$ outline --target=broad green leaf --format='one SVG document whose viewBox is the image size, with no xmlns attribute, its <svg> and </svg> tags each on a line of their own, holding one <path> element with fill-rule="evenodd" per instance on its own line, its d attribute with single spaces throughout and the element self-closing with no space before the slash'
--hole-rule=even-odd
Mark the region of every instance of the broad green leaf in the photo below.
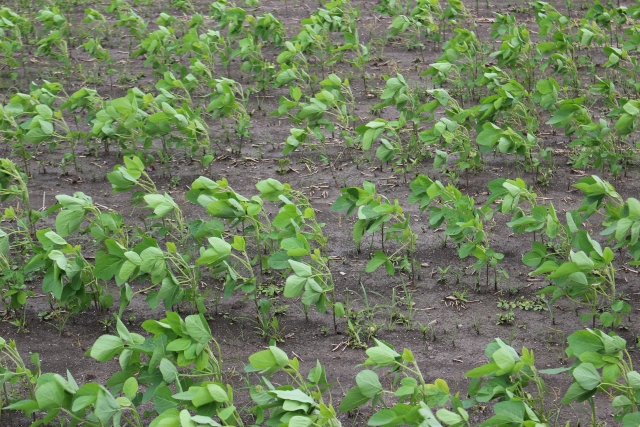
<svg viewBox="0 0 640 427">
<path fill-rule="evenodd" d="M 97 419 L 104 425 L 108 424 L 109 420 L 117 413 L 120 408 L 119 404 L 108 390 L 101 386 L 100 386 L 94 408 L 94 413 Z"/>
<path fill-rule="evenodd" d="M 90 356 L 100 362 L 105 362 L 110 360 L 121 352 L 124 348 L 124 341 L 119 337 L 111 335 L 102 335 L 93 345 L 90 352 Z"/>
<path fill-rule="evenodd" d="M 623 426 L 624 427 L 636 427 L 640 426 L 640 412 L 636 412 L 634 413 L 628 414 L 624 416 L 622 420 Z"/>
<path fill-rule="evenodd" d="M 154 389 L 153 398 L 153 404 L 156 411 L 161 414 L 171 409 L 179 407 L 179 401 L 173 398 L 171 388 L 163 384 Z M 205 388 L 205 393 L 207 394 Z"/>
<path fill-rule="evenodd" d="M 363 370 L 358 373 L 356 377 L 356 382 L 361 392 L 365 397 L 372 398 L 376 395 L 382 391 L 382 386 L 380 382 L 376 373 L 370 370 Z"/>
<path fill-rule="evenodd" d="M 500 415 L 508 418 L 512 422 L 520 424 L 524 421 L 524 417 L 525 411 L 524 403 L 519 401 L 503 401 L 495 404 L 494 409 L 496 415 Z"/>
<path fill-rule="evenodd" d="M 565 405 L 569 404 L 575 401 L 579 402 L 583 402 L 591 397 L 595 394 L 596 390 L 586 390 L 581 387 L 577 382 L 574 382 L 569 388 L 560 402 Z"/>
<path fill-rule="evenodd" d="M 391 364 L 401 355 L 396 352 L 382 343 L 378 343 L 377 347 L 372 347 L 366 350 L 366 352 L 370 359 L 375 363 L 383 366 Z"/>
<path fill-rule="evenodd" d="M 369 420 L 367 424 L 370 426 L 383 426 L 391 424 L 398 418 L 400 418 L 400 416 L 390 409 L 382 409 L 373 415 Z"/>
<path fill-rule="evenodd" d="M 480 366 L 469 371 L 465 375 L 466 377 L 471 378 L 479 378 L 483 376 L 486 376 L 499 370 L 500 369 L 495 362 L 491 362 L 491 363 Z"/>
<path fill-rule="evenodd" d="M 171 384 L 178 379 L 179 374 L 176 367 L 171 361 L 166 358 L 162 358 L 160 362 L 159 366 L 164 382 L 168 384 Z"/>
<path fill-rule="evenodd" d="M 310 426 L 313 422 L 311 418 L 310 418 L 306 416 L 296 415 L 289 420 L 288 427 L 306 427 Z"/>
<path fill-rule="evenodd" d="M 448 425 L 451 425 L 459 423 L 463 421 L 463 418 L 459 415 L 446 409 L 442 408 L 436 412 L 436 416 L 443 422 Z"/>
<path fill-rule="evenodd" d="M 367 264 L 365 270 L 368 274 L 373 272 L 379 267 L 385 263 L 388 259 L 388 258 L 384 252 L 377 250 L 379 251 L 376 251 L 374 256 Z"/>
<path fill-rule="evenodd" d="M 315 400 L 310 396 L 298 389 L 292 390 L 277 390 L 269 391 L 281 399 L 304 403 L 308 403 L 312 405 L 316 404 Z"/>
<path fill-rule="evenodd" d="M 640 374 L 635 370 L 628 373 L 627 376 L 628 381 L 628 385 L 635 390 L 640 390 Z"/>
<path fill-rule="evenodd" d="M 209 327 L 204 318 L 201 314 L 196 314 L 194 315 L 190 315 L 185 318 L 185 324 L 187 333 L 195 340 L 200 343 L 207 343 L 212 340 L 211 333 Z"/>
<path fill-rule="evenodd" d="M 169 351 L 174 351 L 178 352 L 187 350 L 193 343 L 192 339 L 186 338 L 179 338 L 172 341 L 166 346 L 166 350 Z"/>
<path fill-rule="evenodd" d="M 339 410 L 342 412 L 348 412 L 363 405 L 368 402 L 370 398 L 363 395 L 358 386 L 357 386 L 350 389 L 340 403 Z"/>
<path fill-rule="evenodd" d="M 223 239 L 215 237 L 210 237 L 208 240 L 211 246 L 210 248 L 206 249 L 196 261 L 196 265 L 200 265 L 205 264 L 215 265 L 225 260 L 230 256 L 231 252 L 231 245 L 224 241 Z"/>
<path fill-rule="evenodd" d="M 56 230 L 58 234 L 62 237 L 68 236 L 76 231 L 80 226 L 84 217 L 84 211 L 80 210 L 63 210 L 57 215 L 55 223 Z"/>
<path fill-rule="evenodd" d="M 70 399 L 61 386 L 55 381 L 51 381 L 43 384 L 38 387 L 35 394 L 40 410 L 51 410 L 67 406 Z"/>
<path fill-rule="evenodd" d="M 502 375 L 507 373 L 511 373 L 512 370 L 515 366 L 516 361 L 515 361 L 510 353 L 504 348 L 501 348 L 493 353 L 492 357 L 494 361 L 500 369 L 498 375 Z"/>
<path fill-rule="evenodd" d="M 312 271 L 311 267 L 307 264 L 293 260 L 288 261 L 291 267 L 294 271 L 296 275 L 305 278 L 312 276 Z"/>
<path fill-rule="evenodd" d="M 284 292 L 283 290 L 283 295 L 288 298 L 295 298 L 301 294 L 307 281 L 307 278 L 303 278 L 295 275 L 292 275 L 287 278 L 285 285 Z"/>
<path fill-rule="evenodd" d="M 249 361 L 255 369 L 260 370 L 270 369 L 276 367 L 280 367 L 277 363 L 276 358 L 270 350 L 263 350 L 253 354 L 249 357 Z"/>
<path fill-rule="evenodd" d="M 584 352 L 597 352 L 603 350 L 604 346 L 600 338 L 595 334 L 589 330 L 579 330 L 570 335 L 567 339 L 571 351 L 574 356 L 579 357 Z"/>
<path fill-rule="evenodd" d="M 287 354 L 282 350 L 275 346 L 270 346 L 269 348 L 272 353 L 273 354 L 277 364 L 281 367 L 285 367 L 289 364 L 289 360 Z"/>
<path fill-rule="evenodd" d="M 223 388 L 216 384 L 209 384 L 206 386 L 208 391 L 216 402 L 224 403 L 229 401 L 226 391 Z"/>
<path fill-rule="evenodd" d="M 129 377 L 125 382 L 123 386 L 123 391 L 127 397 L 131 399 L 135 396 L 138 391 L 139 388 L 138 383 L 135 377 Z"/>
</svg>

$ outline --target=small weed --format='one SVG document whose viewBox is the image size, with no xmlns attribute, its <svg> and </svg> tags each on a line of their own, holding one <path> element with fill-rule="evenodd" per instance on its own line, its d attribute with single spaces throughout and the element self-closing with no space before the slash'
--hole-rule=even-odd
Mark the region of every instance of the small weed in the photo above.
<svg viewBox="0 0 640 427">
<path fill-rule="evenodd" d="M 107 317 L 107 318 L 104 319 L 99 321 L 99 322 L 102 326 L 103 329 L 106 334 L 108 334 L 111 332 L 112 328 L 112 324 L 113 320 L 112 319 Z"/>
<path fill-rule="evenodd" d="M 285 175 L 289 172 L 290 168 L 290 159 L 285 157 L 286 158 L 280 158 L 277 160 L 278 164 L 277 168 L 276 166 L 276 171 L 278 174 Z"/>
<path fill-rule="evenodd" d="M 263 284 L 259 288 L 259 292 L 263 295 L 269 298 L 272 298 L 277 296 L 281 294 L 282 290 L 282 288 L 277 285 L 272 283 L 267 283 L 269 284 Z"/>
<path fill-rule="evenodd" d="M 451 267 L 452 266 L 448 266 L 444 268 L 438 267 L 438 272 L 439 276 L 437 280 L 438 283 L 444 284 L 448 284 L 450 277 L 449 271 Z"/>
<path fill-rule="evenodd" d="M 496 325 L 503 325 L 512 324 L 515 320 L 515 315 L 513 311 L 508 311 L 510 312 L 498 313 L 497 315 L 498 321 L 497 319 Z"/>
<path fill-rule="evenodd" d="M 180 185 L 180 181 L 182 179 L 178 176 L 172 176 L 171 180 L 170 185 L 172 188 L 176 188 Z"/>
<path fill-rule="evenodd" d="M 435 326 L 437 324 L 437 320 L 433 320 L 426 325 L 421 324 L 420 322 L 420 330 L 422 334 L 422 336 L 425 341 L 429 339 L 431 339 L 431 341 L 436 341 Z"/>
<path fill-rule="evenodd" d="M 474 316 L 472 323 L 473 328 L 478 336 L 479 334 L 480 336 L 481 326 L 481 321 L 479 317 L 476 317 Z"/>
<path fill-rule="evenodd" d="M 516 308 L 527 311 L 548 311 L 546 300 L 537 297 L 533 299 L 527 299 L 523 296 L 519 297 L 521 298 L 511 301 L 501 298 L 500 297 L 497 303 L 497 307 L 506 310 L 512 310 Z"/>
</svg>

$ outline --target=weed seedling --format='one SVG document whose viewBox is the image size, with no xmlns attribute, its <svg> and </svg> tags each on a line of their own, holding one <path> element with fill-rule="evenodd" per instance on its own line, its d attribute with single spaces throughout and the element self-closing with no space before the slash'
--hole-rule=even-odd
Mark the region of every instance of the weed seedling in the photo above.
<svg viewBox="0 0 640 427">
<path fill-rule="evenodd" d="M 477 335 L 480 335 L 481 329 L 481 321 L 479 317 L 475 316 L 473 318 L 472 325 Z"/>
<path fill-rule="evenodd" d="M 515 315 L 513 311 L 509 311 L 509 312 L 498 313 L 497 315 L 498 321 L 497 319 L 496 325 L 506 325 L 511 324 L 513 323 L 515 319 Z"/>
</svg>

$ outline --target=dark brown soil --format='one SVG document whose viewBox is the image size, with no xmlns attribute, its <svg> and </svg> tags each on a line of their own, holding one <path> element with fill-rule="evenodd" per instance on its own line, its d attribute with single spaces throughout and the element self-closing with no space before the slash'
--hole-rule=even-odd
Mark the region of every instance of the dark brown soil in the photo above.
<svg viewBox="0 0 640 427">
<path fill-rule="evenodd" d="M 253 142 L 244 145 L 241 158 L 222 147 L 212 168 L 212 179 L 226 178 L 237 192 L 246 196 L 257 194 L 254 183 L 271 176 L 305 193 L 310 199 L 329 239 L 328 250 L 340 300 L 349 302 L 352 311 L 365 309 L 365 294 L 376 315 L 363 327 L 375 329 L 375 337 L 394 345 L 397 349 L 412 348 L 427 381 L 443 378 L 464 396 L 469 382 L 463 373 L 485 362 L 484 347 L 498 336 L 516 348 L 534 349 L 539 369 L 567 365 L 564 350 L 568 334 L 587 326 L 579 321 L 580 309 L 563 299 L 553 306 L 553 319 L 548 311 L 526 311 L 514 308 L 515 320 L 511 325 L 497 325 L 498 300 L 531 299 L 547 283 L 530 279 L 520 257 L 531 248 L 529 235 L 513 235 L 500 214 L 491 232 L 491 243 L 506 256 L 500 266 L 510 277 L 499 281 L 497 293 L 493 288 L 493 277 L 487 289 L 484 278 L 471 275 L 471 260 L 460 260 L 453 244 L 444 245 L 443 232 L 428 227 L 428 216 L 406 201 L 410 192 L 408 183 L 420 172 L 447 182 L 448 178 L 434 171 L 429 159 L 406 178 L 385 168 L 382 172 L 377 161 L 361 161 L 372 154 L 343 149 L 341 141 L 334 140 L 330 148 L 336 176 L 321 160 L 317 151 L 307 150 L 291 154 L 291 170 L 285 175 L 276 174 L 282 147 L 291 125 L 253 109 Z M 402 273 L 391 278 L 381 271 L 369 275 L 363 271 L 370 255 L 367 249 L 358 254 L 352 239 L 352 221 L 332 212 L 330 206 L 340 196 L 340 186 L 361 186 L 364 179 L 373 182 L 384 196 L 399 200 L 419 234 L 417 261 L 421 268 L 415 285 Z M 0 326 L 1 337 L 15 340 L 25 361 L 31 353 L 39 353 L 44 372 L 72 373 L 79 383 L 87 381 L 105 382 L 119 367 L 117 361 L 98 363 L 84 354 L 97 338 L 106 332 L 102 322 L 113 318 L 113 312 L 97 312 L 89 310 L 71 318 L 60 335 L 55 320 L 43 321 L 39 315 L 49 309 L 48 297 L 41 292 L 39 276 L 30 283 L 36 296 L 27 301 L 27 331 L 21 332 L 6 319 Z M 289 305 L 281 319 L 284 341 L 278 345 L 291 356 L 298 357 L 305 373 L 318 359 L 326 367 L 328 380 L 338 383 L 332 390 L 334 407 L 353 384 L 365 356 L 364 350 L 346 347 L 345 319 L 339 321 L 340 334 L 333 334 L 331 318 L 311 310 L 306 321 L 300 302 L 274 296 L 272 305 Z M 121 213 L 129 224 L 139 224 L 146 211 L 131 206 L 129 193 L 113 194 L 105 174 L 122 161 L 112 153 L 95 157 L 83 147 L 79 177 L 70 168 L 67 176 L 56 166 L 64 153 L 60 148 L 53 155 L 54 161 L 43 174 L 34 161 L 29 186 L 32 205 L 52 206 L 56 194 L 70 194 L 79 191 L 91 196 L 95 202 Z M 221 300 L 216 315 L 212 296 L 208 297 L 209 319 L 214 338 L 220 343 L 229 380 L 241 387 L 241 376 L 249 355 L 268 344 L 257 333 L 254 306 L 237 295 Z M 551 199 L 560 213 L 580 206 L 581 194 L 569 186 L 584 176 L 598 171 L 576 171 L 566 164 L 566 139 L 551 134 L 544 131 L 545 145 L 555 148 L 555 167 L 549 187 L 535 187 L 538 195 Z M 420 51 L 407 51 L 400 39 L 380 48 L 380 57 L 370 64 L 372 94 L 385 85 L 380 76 L 398 71 L 417 84 L 427 84 L 418 74 L 425 68 Z M 206 218 L 206 210 L 188 203 L 184 194 L 201 172 L 199 166 L 180 159 L 171 165 L 172 179 L 163 174 L 161 166 L 150 172 L 159 189 L 167 190 L 180 205 L 188 218 Z M 515 164 L 513 157 L 500 156 L 488 158 L 484 170 L 470 176 L 468 189 L 463 178 L 457 183 L 480 204 L 487 200 L 487 183 L 498 177 L 521 178 L 532 184 L 535 178 Z M 633 310 L 618 333 L 633 347 L 638 330 L 640 279 L 634 271 L 620 269 L 617 274 L 619 291 L 628 295 Z M 263 0 L 256 14 L 271 12 L 283 19 L 291 33 L 297 31 L 300 19 L 308 15 L 319 3 L 314 1 L 287 1 L 287 13 L 281 0 Z M 122 318 L 132 331 L 144 333 L 140 326 L 143 320 L 164 318 L 164 309 L 150 310 L 142 298 L 134 299 Z M 391 20 L 371 11 L 372 1 L 353 1 L 361 6 L 361 24 L 379 38 Z M 623 198 L 640 197 L 637 169 L 634 165 L 624 178 L 613 181 L 612 176 L 600 175 L 612 181 Z M 489 19 L 494 11 L 515 11 L 519 21 L 531 19 L 530 10 L 514 9 L 513 1 L 493 0 L 489 10 L 482 0 L 478 16 Z M 361 123 L 376 116 L 368 110 L 375 100 L 365 94 L 360 79 L 352 79 Z M 567 376 L 549 376 L 550 405 L 557 405 L 571 381 Z M 122 96 L 130 86 L 154 87 L 152 71 L 142 68 L 140 59 L 132 74 L 146 73 L 137 83 L 115 87 L 113 96 Z M 558 423 L 585 418 L 585 408 L 565 408 Z M 365 425 L 372 409 L 342 417 L 345 424 Z M 277 108 L 277 99 L 287 89 L 272 90 L 262 109 L 267 113 Z M 28 426 L 26 421 L 5 412 L 0 415 L 0 425 Z M 446 297 L 467 291 L 469 302 L 463 306 L 448 306 Z M 429 44 L 424 52 L 426 64 L 434 62 L 440 53 L 439 47 Z M 138 13 L 151 22 L 164 7 L 156 6 Z M 488 40 L 488 21 L 480 18 L 477 30 L 483 40 Z M 34 80 L 48 66 L 36 63 L 30 72 Z M 249 78 L 240 74 L 235 62 L 230 77 L 242 82 Z M 90 255 L 94 250 L 88 238 L 76 237 Z M 396 310 L 405 317 L 414 316 L 405 324 L 397 323 Z M 109 84 L 98 85 L 97 90 L 107 96 L 111 89 Z M 82 86 L 82 81 L 71 81 L 68 94 Z M 0 146 L 0 156 L 10 156 L 7 144 Z M 416 302 L 412 311 L 406 306 L 407 294 Z M 347 74 L 350 67 L 341 64 L 335 72 Z M 393 119 L 396 110 L 386 109 L 382 115 Z M 478 421 L 493 414 L 490 410 L 476 415 Z M 119 289 L 111 283 L 117 309 Z M 53 228 L 53 215 L 40 225 Z M 433 332 L 421 333 L 422 326 L 432 325 Z M 197 8 L 206 14 L 209 6 L 204 3 Z M 600 421 L 611 422 L 604 409 Z M 218 125 L 211 123 L 214 132 L 223 134 Z M 610 402 L 602 400 L 597 405 L 609 408 Z M 475 2 L 466 1 L 468 7 L 475 12 Z M 82 18 L 82 7 L 77 7 L 77 20 Z M 274 278 L 278 286 L 283 286 L 282 278 Z"/>
</svg>

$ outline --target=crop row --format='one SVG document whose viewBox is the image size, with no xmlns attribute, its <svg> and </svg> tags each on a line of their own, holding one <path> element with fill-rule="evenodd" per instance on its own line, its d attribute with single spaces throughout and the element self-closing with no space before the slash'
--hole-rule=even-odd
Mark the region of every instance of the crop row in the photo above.
<svg viewBox="0 0 640 427">
<path fill-rule="evenodd" d="M 60 325 L 61 331 L 68 317 L 93 305 L 100 310 L 111 306 L 114 299 L 108 285 L 115 281 L 120 293 L 120 316 L 136 294 L 146 294 L 146 302 L 153 309 L 162 301 L 167 310 L 184 301 L 200 314 L 206 313 L 205 298 L 213 290 L 216 309 L 220 298 L 240 292 L 255 303 L 256 314 L 267 330 L 272 313 L 270 304 L 257 290 L 273 277 L 265 278 L 268 271 L 285 280 L 284 297 L 301 299 L 305 314 L 314 304 L 319 312 L 332 311 L 334 330 L 345 313 L 344 304 L 337 300 L 327 249 L 328 241 L 306 195 L 272 178 L 256 183 L 259 194 L 248 197 L 235 192 L 224 179 L 216 182 L 202 176 L 193 182 L 185 198 L 206 210 L 209 219 L 188 219 L 169 193 L 159 193 L 139 157 L 128 157 L 107 176 L 115 192 L 132 191 L 132 203 L 151 211 L 142 229 L 126 224 L 121 215 L 96 204 L 85 193 L 55 196 L 58 202 L 43 212 L 30 208 L 26 175 L 8 159 L 0 159 L 0 197 L 4 202 L 15 198 L 23 204 L 6 208 L 3 217 L 8 223 L 0 225 L 0 248 L 5 307 L 19 312 L 17 324 L 23 328 L 27 296 L 26 277 L 42 277 L 42 289 L 65 316 Z M 489 285 L 489 271 L 496 271 L 504 256 L 489 245 L 494 213 L 499 212 L 511 217 L 507 224 L 514 233 L 533 233 L 532 249 L 523 258 L 523 264 L 534 269 L 530 275 L 543 275 L 552 283 L 539 293 L 551 295 L 551 303 L 563 297 L 588 307 L 590 312 L 581 316 L 582 321 L 600 322 L 605 327 L 618 326 L 631 308 L 616 290 L 614 250 L 626 250 L 631 266 L 640 263 L 640 202 L 632 197 L 624 201 L 612 185 L 596 176 L 583 178 L 574 185 L 585 195 L 580 207 L 559 218 L 553 204 L 539 204 L 537 195 L 523 181 L 500 178 L 489 183 L 489 196 L 485 204 L 477 208 L 474 198 L 462 194 L 452 183 L 446 186 L 421 174 L 410 185 L 410 202 L 429 212 L 428 225 L 443 230 L 445 244 L 449 238 L 457 247 L 460 260 L 472 256 L 478 285 L 482 269 L 486 270 L 485 285 Z M 365 181 L 362 187 L 342 187 L 342 195 L 332 204 L 333 211 L 357 216 L 353 224 L 353 238 L 359 250 L 364 237 L 370 238 L 370 259 L 364 271 L 371 274 L 383 265 L 388 275 L 402 273 L 415 283 L 417 235 L 397 199 L 391 201 L 377 191 L 375 185 Z M 587 221 L 596 214 L 602 216 L 602 233 L 613 246 L 603 248 L 587 231 Z M 85 249 L 67 242 L 79 233 L 91 235 L 93 248 Z M 55 214 L 55 230 L 39 227 L 39 221 L 45 216 Z M 219 295 L 216 286 L 201 286 L 203 276 L 212 283 L 221 283 L 223 290 Z M 135 291 L 129 284 L 135 282 L 144 284 Z M 271 206 L 278 210 L 276 216 L 270 216 Z M 85 253 L 95 254 L 95 263 Z M 603 310 L 602 297 L 607 301 Z"/>
<path fill-rule="evenodd" d="M 358 34 L 359 9 L 346 0 L 331 1 L 302 21 L 300 32 L 288 40 L 283 23 L 271 14 L 255 16 L 227 1 L 212 2 L 209 17 L 218 29 L 210 30 L 205 16 L 194 12 L 187 24 L 164 12 L 159 16 L 155 32 L 124 0 L 114 1 L 105 11 L 114 15 L 108 19 L 97 10 L 87 9 L 85 22 L 90 23 L 91 40 L 81 46 L 113 72 L 113 59 L 98 43 L 112 22 L 129 30 L 131 43 L 139 43 L 131 58 L 145 57 L 144 65 L 154 70 L 156 95 L 133 87 L 124 97 L 109 99 L 87 86 L 68 96 L 59 82 L 31 86 L 30 93 L 15 93 L 0 110 L 0 131 L 26 169 L 44 143 L 50 152 L 62 143 L 66 152 L 60 165 L 64 172 L 71 163 L 78 173 L 77 146 L 84 142 L 96 155 L 101 142 L 107 150 L 112 146 L 124 155 L 136 155 L 149 164 L 157 158 L 170 175 L 170 163 L 179 153 L 208 167 L 217 152 L 230 146 L 241 152 L 245 141 L 252 139 L 250 101 L 257 100 L 259 109 L 270 90 L 279 95 L 279 107 L 270 114 L 290 120 L 294 125 L 286 139 L 283 155 L 305 146 L 317 148 L 322 159 L 333 168 L 335 161 L 326 144 L 328 134 L 338 138 L 350 154 L 377 146 L 375 154 L 381 163 L 391 163 L 394 169 L 405 174 L 431 156 L 435 167 L 454 179 L 482 168 L 487 154 L 512 154 L 545 185 L 553 173 L 552 151 L 540 136 L 542 123 L 563 132 L 570 140 L 571 162 L 577 167 L 608 168 L 615 177 L 636 159 L 634 141 L 640 107 L 636 80 L 639 6 L 606 9 L 597 1 L 582 19 L 571 18 L 544 2 L 533 2 L 539 39 L 533 39 L 526 24 L 518 24 L 513 15 L 496 14 L 490 38 L 501 41 L 497 50 L 461 24 L 473 22 L 470 13 L 459 0 L 451 0 L 441 7 L 437 1 L 418 1 L 409 15 L 402 15 L 398 2 L 382 2 L 379 10 L 394 16 L 387 41 L 410 36 L 421 49 L 428 38 L 442 45 L 442 55 L 422 72 L 434 88 L 423 82 L 408 82 L 402 74 L 384 75 L 385 87 L 379 90 L 368 86 L 371 44 L 362 43 Z M 34 42 L 38 53 L 68 62 L 69 21 L 58 7 L 45 7 L 36 16 L 44 28 L 37 30 L 30 20 L 6 8 L 2 8 L 5 63 L 14 68 L 25 64 L 17 58 L 27 53 Z M 365 91 L 376 90 L 381 101 L 371 108 L 374 113 L 393 106 L 397 112 L 397 120 L 376 119 L 365 121 L 356 114 L 355 74 L 340 77 L 339 64 L 349 64 L 361 74 Z M 252 83 L 244 87 L 230 76 L 233 58 L 241 60 L 240 73 L 247 73 Z M 601 67 L 595 66 L 595 58 L 600 51 L 609 59 Z M 223 131 L 223 138 L 211 138 L 214 124 Z M 52 161 L 43 155 L 38 160 L 43 169 Z M 289 86 L 288 96 L 280 95 L 282 86 Z M 188 2 L 180 2 L 180 6 L 191 10 Z M 584 70 L 589 82 L 579 75 Z"/>
<path fill-rule="evenodd" d="M 3 379 L 4 411 L 20 411 L 33 420 L 32 426 L 43 425 L 132 426 L 171 427 L 274 425 L 294 427 L 325 426 L 339 427 L 341 423 L 333 406 L 330 382 L 320 361 L 305 376 L 296 357 L 290 359 L 284 351 L 274 345 L 251 355 L 244 369 L 246 386 L 237 391 L 229 383 L 219 348 L 203 315 L 190 315 L 183 319 L 176 313 L 167 311 L 165 319 L 145 321 L 142 326 L 149 336 L 133 333 L 117 318 L 117 335 L 101 335 L 87 354 L 101 363 L 118 358 L 121 370 L 112 375 L 106 383 L 87 382 L 80 386 L 68 370 L 66 376 L 41 372 L 38 353 L 31 354 L 30 362 L 36 367 L 29 369 L 18 352 L 15 342 L 0 338 L 0 373 Z M 570 371 L 572 382 L 561 401 L 562 405 L 587 401 L 592 409 L 591 424 L 596 425 L 595 394 L 602 394 L 610 398 L 615 420 L 625 427 L 637 426 L 640 421 L 638 397 L 640 390 L 640 374 L 634 370 L 625 339 L 590 329 L 576 331 L 568 337 L 567 355 L 575 359 L 571 367 L 538 370 L 535 366 L 534 352 L 522 347 L 521 354 L 498 338 L 485 347 L 488 363 L 478 366 L 465 374 L 471 381 L 464 399 L 441 378 L 427 384 L 413 352 L 405 348 L 400 354 L 388 343 L 380 341 L 366 350 L 367 357 L 355 379 L 356 383 L 340 401 L 339 412 L 349 412 L 370 405 L 381 408 L 368 418 L 369 426 L 471 426 L 479 404 L 493 404 L 494 415 L 485 421 L 482 426 L 544 426 L 553 424 L 561 415 L 563 406 L 551 405 L 547 399 L 549 395 L 543 376 Z M 380 379 L 378 371 L 394 379 L 388 388 Z M 270 378 L 280 371 L 285 377 Z M 25 398 L 10 398 L 24 392 Z"/>
</svg>

